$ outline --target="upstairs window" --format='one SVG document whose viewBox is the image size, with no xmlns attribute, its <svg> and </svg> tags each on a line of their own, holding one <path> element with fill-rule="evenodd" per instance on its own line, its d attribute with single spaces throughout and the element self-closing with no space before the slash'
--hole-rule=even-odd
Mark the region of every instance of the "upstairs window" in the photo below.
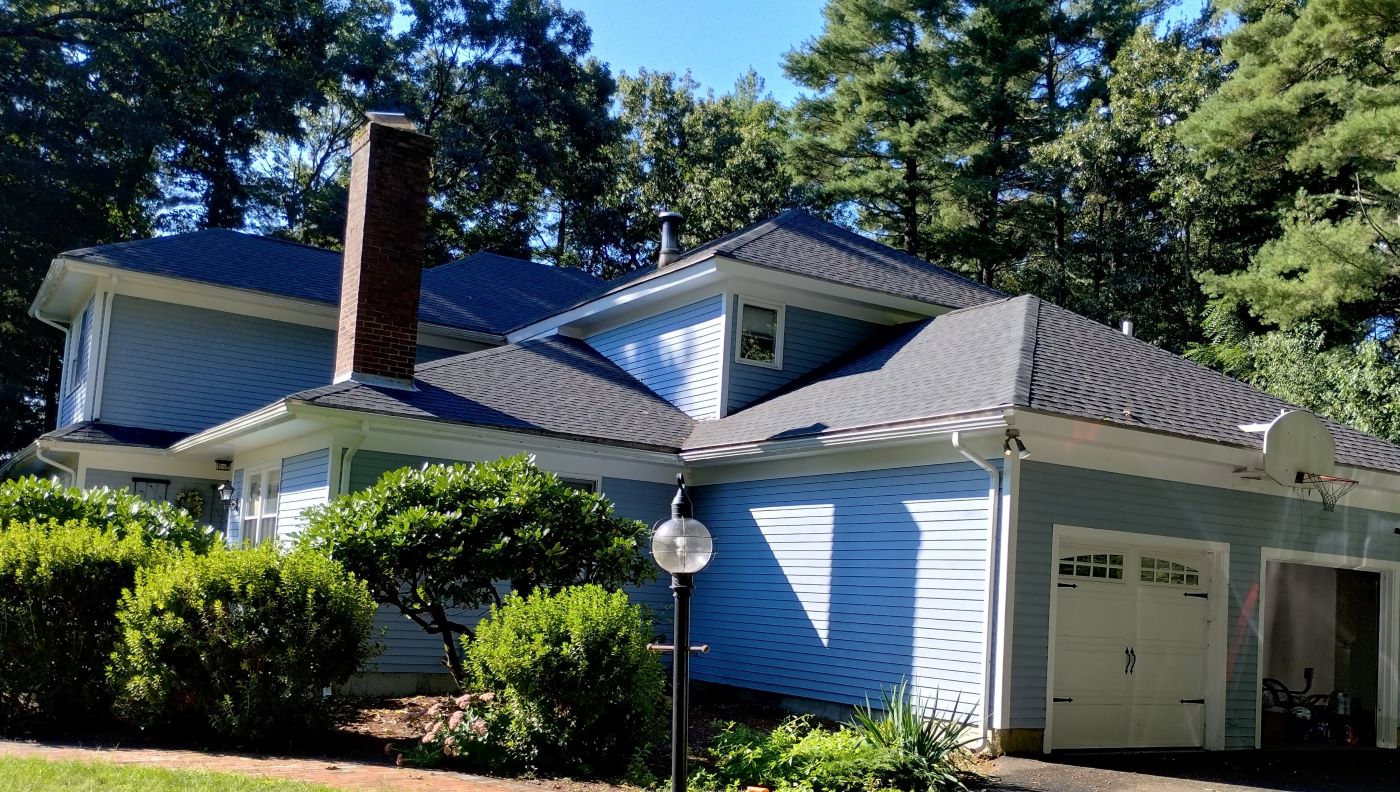
<svg viewBox="0 0 1400 792">
<path fill-rule="evenodd" d="M 742 298 L 738 301 L 739 326 L 737 336 L 736 361 L 773 368 L 781 368 L 783 307 L 752 302 Z"/>
</svg>

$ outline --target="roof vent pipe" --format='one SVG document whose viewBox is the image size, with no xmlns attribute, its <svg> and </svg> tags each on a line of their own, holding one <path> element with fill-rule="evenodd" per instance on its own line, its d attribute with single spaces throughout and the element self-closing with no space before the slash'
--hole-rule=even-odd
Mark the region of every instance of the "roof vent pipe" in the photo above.
<svg viewBox="0 0 1400 792">
<path fill-rule="evenodd" d="M 1133 335 L 1133 321 L 1130 319 L 1124 319 L 1121 323 L 1121 331 L 1125 336 L 1132 337 Z"/>
<path fill-rule="evenodd" d="M 664 267 L 679 259 L 682 251 L 680 244 L 680 235 L 683 225 L 683 217 L 680 213 L 669 211 L 658 212 L 661 236 L 660 245 L 657 261 L 658 267 Z"/>
</svg>

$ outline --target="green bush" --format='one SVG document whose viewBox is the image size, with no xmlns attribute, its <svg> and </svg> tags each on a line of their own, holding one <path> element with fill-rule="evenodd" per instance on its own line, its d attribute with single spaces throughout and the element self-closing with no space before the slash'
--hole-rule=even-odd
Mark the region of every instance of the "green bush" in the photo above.
<svg viewBox="0 0 1400 792">
<path fill-rule="evenodd" d="M 64 486 L 55 481 L 29 476 L 0 482 L 0 527 L 17 521 L 26 523 L 31 521 L 64 523 L 82 521 L 95 528 L 114 531 L 118 537 L 137 530 L 148 541 L 162 540 L 205 553 L 214 542 L 216 535 L 208 526 L 201 526 L 184 510 L 166 503 L 146 501 L 132 492 L 103 488 L 87 490 Z"/>
<path fill-rule="evenodd" d="M 888 750 L 894 761 L 894 781 L 902 789 L 966 790 L 962 779 L 967 774 L 966 747 L 975 736 L 971 724 L 971 715 L 958 715 L 960 700 L 956 700 L 950 708 L 941 708 L 937 695 L 928 700 L 913 694 L 905 681 L 883 693 L 880 709 L 868 704 L 857 709 L 852 726 L 865 742 Z"/>
<path fill-rule="evenodd" d="M 123 536 L 79 522 L 59 523 L 15 522 L 0 530 L 0 729 L 28 722 L 73 725 L 89 719 L 104 719 L 110 712 L 111 692 L 103 670 L 118 639 L 116 611 L 122 592 L 132 586 L 139 568 L 158 554 L 135 530 Z"/>
<path fill-rule="evenodd" d="M 620 774 L 637 757 L 665 734 L 662 720 L 664 675 L 658 658 L 646 648 L 653 629 L 642 607 L 629 602 L 626 594 L 588 585 L 562 589 L 556 593 L 537 592 L 525 598 L 514 594 L 479 625 L 475 640 L 465 643 L 468 669 L 477 687 L 494 693 L 506 720 L 503 750 L 514 762 L 530 770 L 586 776 Z"/>
<path fill-rule="evenodd" d="M 394 607 L 443 642 L 449 670 L 460 685 L 465 681 L 456 637 L 473 634 L 469 624 L 453 616 L 456 608 L 472 609 L 501 604 L 499 582 L 522 594 L 588 582 L 611 588 L 650 581 L 656 568 L 645 556 L 647 524 L 615 515 L 612 503 L 603 496 L 570 487 L 553 474 L 540 469 L 529 456 L 520 455 L 468 465 L 434 465 L 390 471 L 369 489 L 335 498 L 330 504 L 309 510 L 303 544 L 335 558 L 368 585 L 377 601 Z"/>
<path fill-rule="evenodd" d="M 872 792 L 895 788 L 892 783 L 896 761 L 888 750 L 868 742 L 851 729 L 827 730 L 813 723 L 809 716 L 796 716 L 785 721 L 769 733 L 734 723 L 726 724 L 715 737 L 708 751 L 714 769 L 697 771 L 692 782 L 697 789 L 734 790 L 753 785 L 768 787 L 775 792 Z"/>
<path fill-rule="evenodd" d="M 134 590 L 124 596 L 118 614 L 122 635 L 109 672 L 119 694 L 119 708 L 139 724 L 212 729 L 217 735 L 260 743 L 282 741 L 324 721 L 323 688 L 346 680 L 372 655 L 370 638 L 374 604 L 365 587 L 333 561 L 309 552 L 283 553 L 271 544 L 256 547 L 214 550 L 205 556 L 185 553 L 171 563 L 140 571 Z"/>
</svg>

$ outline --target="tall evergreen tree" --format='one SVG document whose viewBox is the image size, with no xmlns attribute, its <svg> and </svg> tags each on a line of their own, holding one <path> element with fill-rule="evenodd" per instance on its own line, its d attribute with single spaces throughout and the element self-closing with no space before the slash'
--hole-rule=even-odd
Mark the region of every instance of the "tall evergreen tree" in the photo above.
<svg viewBox="0 0 1400 792">
<path fill-rule="evenodd" d="M 763 89 L 762 82 L 753 71 L 743 76 L 730 94 L 699 94 L 697 84 L 687 76 L 642 71 L 638 76 L 619 79 L 619 137 L 608 158 L 609 186 L 604 200 L 572 229 L 562 260 L 607 276 L 650 264 L 657 244 L 656 210 L 666 208 L 686 215 L 686 240 L 708 240 L 805 202 L 804 196 L 782 158 L 787 135 L 781 108 Z"/>
<path fill-rule="evenodd" d="M 1393 324 L 1400 315 L 1400 131 L 1400 0 L 1309 0 L 1305 4 L 1240 0 L 1229 7 L 1238 13 L 1243 23 L 1227 37 L 1225 52 L 1236 68 L 1219 93 L 1206 102 L 1185 127 L 1185 138 L 1208 166 L 1215 191 L 1239 196 L 1240 214 L 1264 236 L 1244 271 L 1205 277 L 1211 293 L 1240 302 L 1263 324 L 1288 328 L 1305 321 L 1320 321 L 1336 343 L 1370 334 L 1378 322 Z"/>
</svg>

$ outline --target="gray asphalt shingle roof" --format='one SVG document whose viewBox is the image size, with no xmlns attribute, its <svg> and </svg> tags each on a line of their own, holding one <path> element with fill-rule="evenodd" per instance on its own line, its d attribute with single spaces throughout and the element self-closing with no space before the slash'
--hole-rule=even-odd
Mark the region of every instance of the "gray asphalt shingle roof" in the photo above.
<svg viewBox="0 0 1400 792">
<path fill-rule="evenodd" d="M 961 308 L 1006 298 L 1006 294 L 835 225 L 800 210 L 790 210 L 685 252 L 679 260 L 662 271 L 653 266 L 608 283 L 597 297 L 684 265 L 719 255 L 758 266 L 950 308 Z"/>
<path fill-rule="evenodd" d="M 59 428 L 41 436 L 45 439 L 100 445 L 114 445 L 153 448 L 166 448 L 186 437 L 190 433 L 120 425 L 93 421 L 86 421 Z"/>
<path fill-rule="evenodd" d="M 1012 407 L 1018 407 L 1247 447 L 1260 447 L 1261 436 L 1239 430 L 1239 424 L 1266 422 L 1292 406 L 1253 387 L 1034 297 L 1024 296 L 953 312 L 908 326 L 893 337 L 795 383 L 773 397 L 718 421 L 697 423 L 686 450 L 810 435 Z M 1400 472 L 1400 447 L 1332 421 L 1326 421 L 1336 440 L 1339 463 Z"/>
<path fill-rule="evenodd" d="M 330 304 L 338 304 L 341 279 L 341 253 L 282 240 L 222 229 L 208 230 L 79 249 L 64 253 L 63 257 L 126 270 Z M 573 304 L 599 288 L 604 282 L 578 269 L 565 269 L 487 253 L 478 253 L 464 259 L 424 271 L 420 307 L 421 321 L 465 330 L 498 335 L 546 317 Z"/>
<path fill-rule="evenodd" d="M 675 451 L 690 433 L 693 420 L 580 340 L 556 336 L 447 358 L 417 367 L 414 392 L 347 382 L 296 393 L 288 399 L 322 406 L 407 417 L 431 419 L 652 450 Z"/>
</svg>

